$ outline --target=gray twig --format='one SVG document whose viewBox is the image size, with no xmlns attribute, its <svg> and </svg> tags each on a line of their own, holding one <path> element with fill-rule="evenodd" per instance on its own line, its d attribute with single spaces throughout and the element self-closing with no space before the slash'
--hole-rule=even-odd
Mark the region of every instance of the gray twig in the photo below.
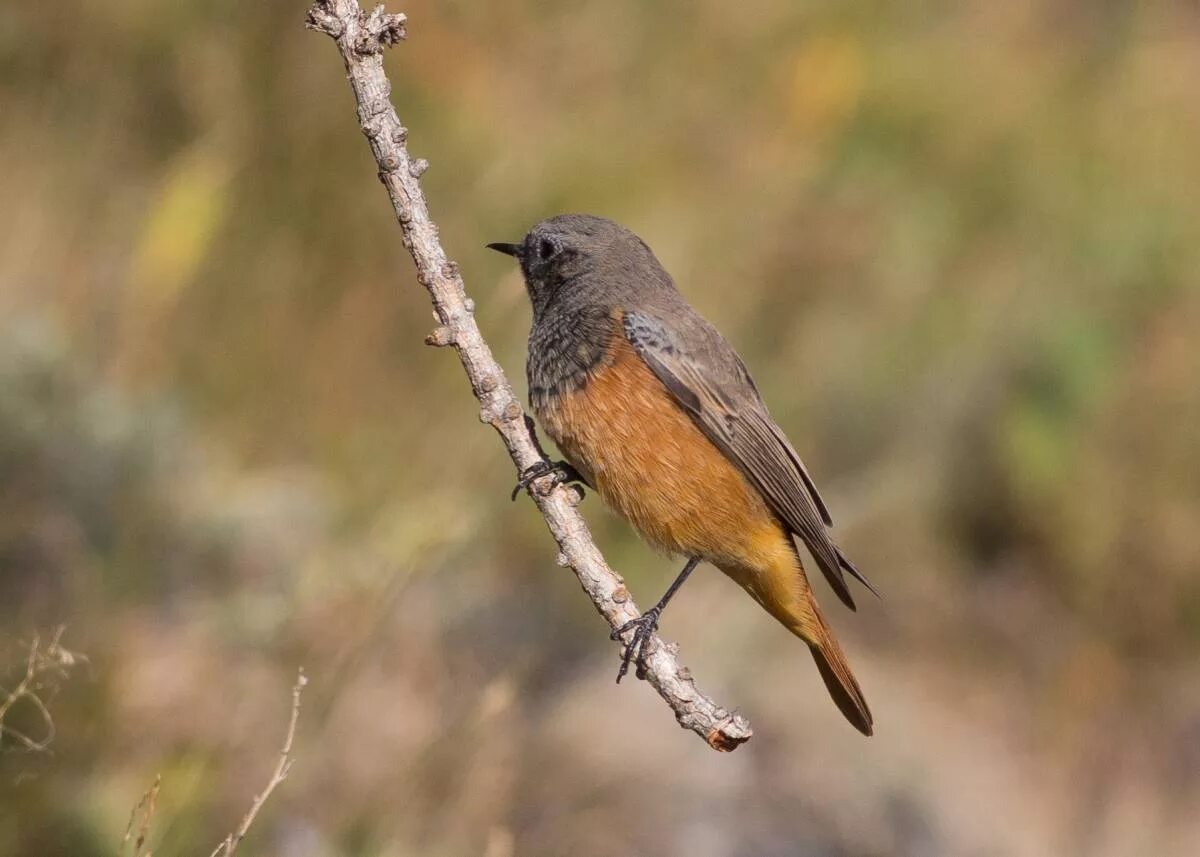
<svg viewBox="0 0 1200 857">
<path fill-rule="evenodd" d="M 506 376 L 493 357 L 473 317 L 474 303 L 467 297 L 457 264 L 446 258 L 419 182 L 429 163 L 409 156 L 406 131 L 389 100 L 391 88 L 383 68 L 382 50 L 406 38 L 406 15 L 385 13 L 381 5 L 366 15 L 356 0 L 316 0 L 308 12 L 306 26 L 331 36 L 342 56 L 357 105 L 360 128 L 368 140 L 402 232 L 403 240 L 415 263 L 418 280 L 429 292 L 440 326 L 425 340 L 429 345 L 455 347 L 481 408 L 480 419 L 496 428 L 520 474 L 545 458 Z M 605 563 L 576 507 L 578 493 L 566 486 L 553 487 L 549 476 L 532 482 L 529 490 L 560 549 L 560 562 L 574 570 L 585 592 L 611 627 L 618 628 L 640 614 L 622 578 Z M 701 735 L 714 749 L 731 751 L 753 735 L 747 719 L 716 704 L 696 688 L 689 671 L 676 660 L 676 645 L 664 643 L 656 634 L 646 646 L 646 678 L 673 710 L 680 725 Z"/>
</svg>

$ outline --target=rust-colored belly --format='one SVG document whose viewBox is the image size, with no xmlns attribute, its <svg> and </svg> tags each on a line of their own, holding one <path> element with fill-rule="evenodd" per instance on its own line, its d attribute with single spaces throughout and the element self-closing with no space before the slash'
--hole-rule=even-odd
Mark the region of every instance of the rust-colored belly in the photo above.
<svg viewBox="0 0 1200 857">
<path fill-rule="evenodd" d="M 670 552 L 702 557 L 739 579 L 748 571 L 796 564 L 791 540 L 757 490 L 701 431 L 621 335 L 614 336 L 608 362 L 596 370 L 585 386 L 536 409 L 539 421 L 571 462 L 584 473 L 610 506 L 628 520 L 651 544 Z"/>
</svg>

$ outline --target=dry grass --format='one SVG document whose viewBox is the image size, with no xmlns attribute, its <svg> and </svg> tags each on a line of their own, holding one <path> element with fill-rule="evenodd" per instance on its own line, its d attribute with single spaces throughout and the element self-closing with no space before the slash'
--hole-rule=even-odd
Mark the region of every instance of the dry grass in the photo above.
<svg viewBox="0 0 1200 857">
<path fill-rule="evenodd" d="M 11 691 L 0 685 L 0 748 L 6 739 L 24 750 L 35 752 L 47 750 L 54 739 L 56 730 L 54 719 L 47 704 L 47 699 L 56 692 L 60 683 L 68 678 L 73 670 L 86 661 L 85 657 L 62 646 L 61 641 L 66 626 L 59 626 L 45 643 L 36 633 L 28 645 L 23 672 Z M 34 722 L 34 726 L 18 729 L 8 722 L 10 711 L 25 715 Z M 28 710 L 22 712 L 22 706 Z"/>
</svg>

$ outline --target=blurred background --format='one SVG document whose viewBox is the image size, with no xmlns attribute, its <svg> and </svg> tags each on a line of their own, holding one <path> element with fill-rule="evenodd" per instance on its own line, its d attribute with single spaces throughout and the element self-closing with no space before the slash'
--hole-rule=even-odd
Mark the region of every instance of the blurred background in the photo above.
<svg viewBox="0 0 1200 857">
<path fill-rule="evenodd" d="M 292 855 L 1197 855 L 1200 841 L 1200 10 L 1194 2 L 836 2 L 406 2 L 411 38 L 386 60 L 413 154 L 431 160 L 424 184 L 447 251 L 461 264 L 484 334 L 523 395 L 528 305 L 514 264 L 482 248 L 562 210 L 607 214 L 643 235 L 695 304 L 733 340 L 830 502 L 841 543 L 886 595 L 850 615 L 817 583 L 877 717 L 877 737 L 865 741 L 840 718 L 803 649 L 712 568 L 692 580 L 663 622 L 704 689 L 751 718 L 756 738 L 731 756 L 712 753 L 640 682 L 612 683 L 619 654 L 527 499 L 507 502 L 515 473 L 494 433 L 482 426 L 455 355 L 420 344 L 434 324 L 360 133 L 340 61 L 328 38 L 303 30 L 305 2 L 74 1 L 9 7 L 0 28 L 0 650 L 0 685 L 16 684 L 31 635 L 66 625 L 61 644 L 89 660 L 42 689 L 58 730 L 48 752 L 27 752 L 9 735 L 0 751 L 0 854 L 114 855 L 134 802 L 162 774 L 151 839 L 156 856 L 207 854 L 239 820 L 276 760 L 298 665 L 309 673 L 292 775 L 267 804 L 240 853 Z M 647 606 L 678 569 L 645 547 L 591 495 L 582 507 L 603 550 Z M 36 731 L 38 714 L 25 702 L 5 722 Z"/>
</svg>

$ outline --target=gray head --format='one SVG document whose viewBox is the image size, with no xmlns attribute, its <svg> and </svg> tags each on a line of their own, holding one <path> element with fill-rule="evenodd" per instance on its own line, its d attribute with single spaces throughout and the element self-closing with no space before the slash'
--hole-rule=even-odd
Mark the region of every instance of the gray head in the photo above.
<svg viewBox="0 0 1200 857">
<path fill-rule="evenodd" d="M 673 284 L 648 246 L 633 232 L 606 218 L 583 214 L 563 214 L 542 221 L 533 226 L 520 244 L 492 243 L 487 247 L 515 257 L 519 261 L 533 306 L 535 321 L 554 303 L 565 300 L 603 303 L 612 302 L 662 286 L 673 289 Z"/>
</svg>

